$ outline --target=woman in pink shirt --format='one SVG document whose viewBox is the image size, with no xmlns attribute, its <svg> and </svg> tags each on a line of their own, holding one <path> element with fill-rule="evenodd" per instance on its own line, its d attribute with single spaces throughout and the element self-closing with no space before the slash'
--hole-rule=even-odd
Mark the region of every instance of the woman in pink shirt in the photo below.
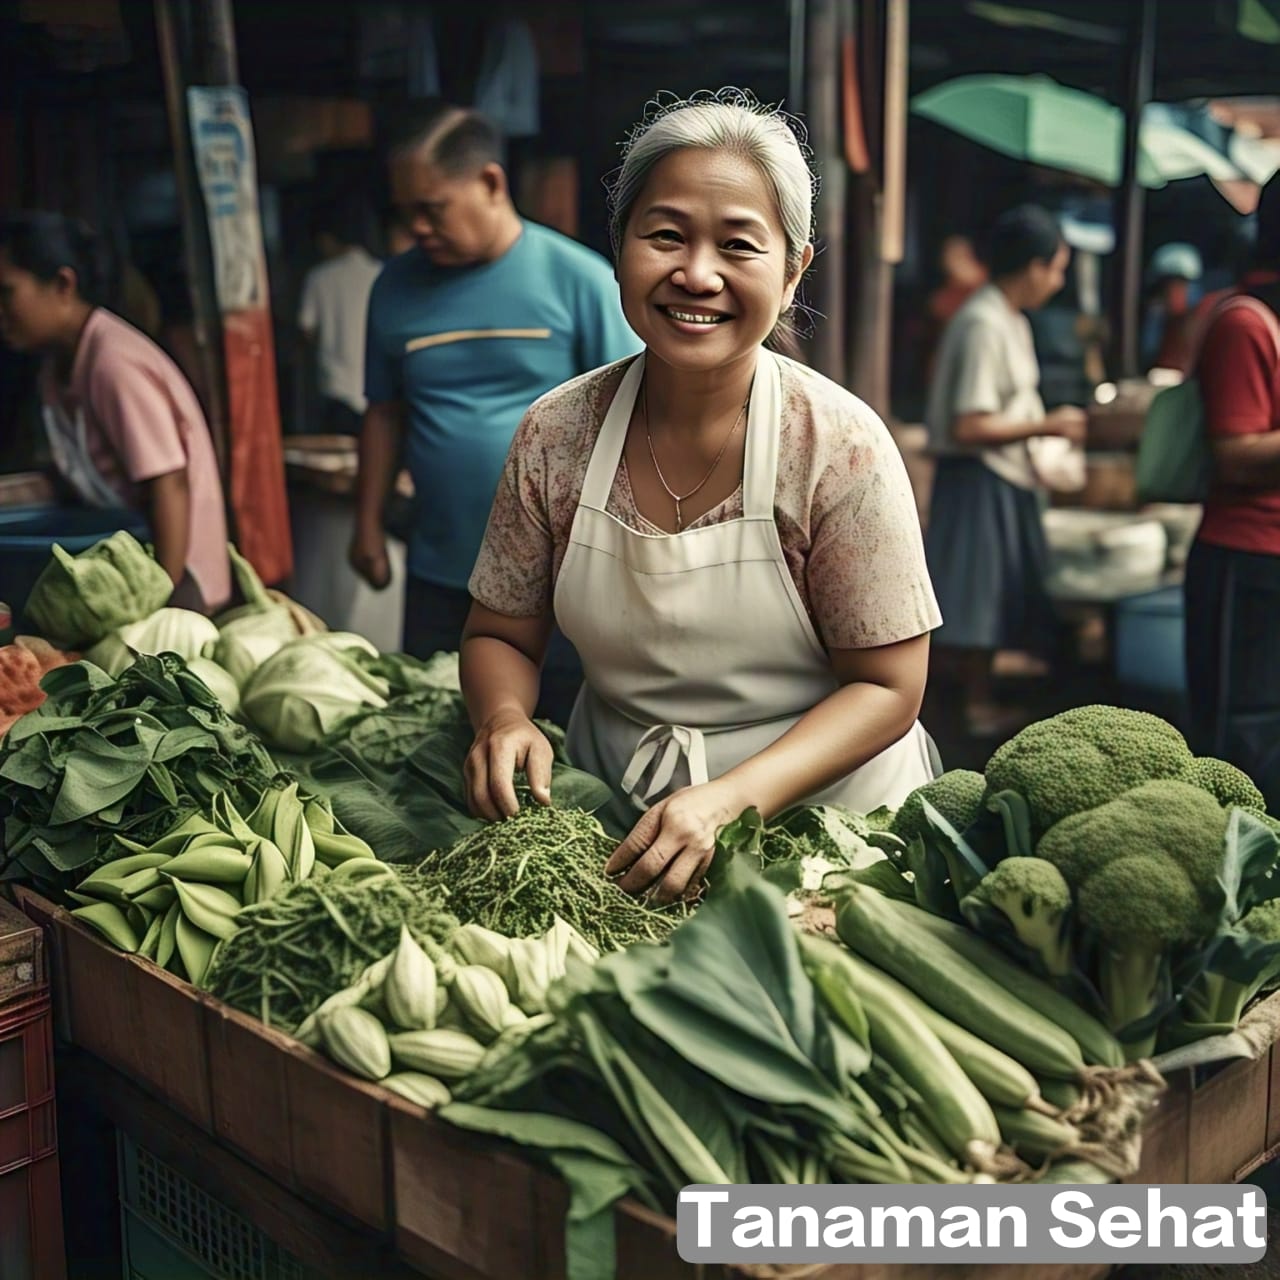
<svg viewBox="0 0 1280 1280">
<path fill-rule="evenodd" d="M 207 422 L 192 389 L 173 361 L 147 336 L 99 304 L 104 273 L 95 236 L 85 225 L 56 213 L 15 214 L 0 222 L 0 334 L 12 347 L 46 354 L 41 380 L 42 411 L 53 459 L 60 475 L 81 501 L 99 508 L 125 507 L 143 511 L 150 522 L 156 558 L 175 582 L 174 604 L 211 611 L 226 605 L 232 593 L 222 486 Z"/>
</svg>

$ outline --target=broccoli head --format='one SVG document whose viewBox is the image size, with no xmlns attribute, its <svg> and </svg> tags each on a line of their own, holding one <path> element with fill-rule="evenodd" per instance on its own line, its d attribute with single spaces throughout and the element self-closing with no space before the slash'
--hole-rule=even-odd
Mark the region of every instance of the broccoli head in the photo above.
<svg viewBox="0 0 1280 1280">
<path fill-rule="evenodd" d="M 923 803 L 926 799 L 957 831 L 962 832 L 970 826 L 980 814 L 986 789 L 986 780 L 982 774 L 969 770 L 958 769 L 948 771 L 909 794 L 894 816 L 889 831 L 907 843 L 923 832 L 925 823 Z"/>
<path fill-rule="evenodd" d="M 1193 757 L 1182 735 L 1169 723 L 1150 713 L 1098 705 L 1076 708 L 1027 726 L 999 748 L 987 763 L 986 779 L 991 792 L 1011 790 L 1026 798 L 1037 835 L 1069 816 L 1099 807 L 1146 781 L 1183 776 L 1191 765 Z"/>
<path fill-rule="evenodd" d="M 1156 851 L 1120 854 L 1094 872 L 1077 890 L 1076 899 L 1079 921 L 1097 934 L 1100 941 L 1096 976 L 1111 1028 L 1118 1033 L 1154 1011 L 1165 995 L 1168 981 L 1168 953 L 1179 944 L 1188 943 L 1213 926 L 1192 880 L 1171 858 Z M 1155 1028 L 1125 1046 L 1130 1057 L 1146 1056 L 1154 1045 Z"/>
<path fill-rule="evenodd" d="M 1014 856 L 1001 861 L 960 903 L 962 912 L 971 925 L 981 933 L 989 933 L 988 920 L 990 912 L 997 912 L 1007 921 L 1022 944 L 1038 955 L 1047 973 L 1055 977 L 1065 976 L 1072 971 L 1072 956 L 1068 928 L 1068 913 L 1072 903 L 1070 887 L 1056 865 L 1042 858 Z"/>
<path fill-rule="evenodd" d="M 1228 762 L 1211 757 L 1196 757 L 1183 777 L 1183 780 L 1206 791 L 1215 797 L 1223 808 L 1240 807 L 1259 812 L 1265 811 L 1265 800 L 1261 792 L 1247 774 Z"/>
<path fill-rule="evenodd" d="M 1186 874 L 1208 910 L 1218 903 L 1221 890 L 1218 882 L 1229 815 L 1207 791 L 1178 780 L 1161 780 L 1137 786 L 1105 804 L 1065 818 L 1045 833 L 1036 846 L 1036 855 L 1054 863 L 1077 893 L 1096 872 L 1116 859 L 1139 854 L 1153 854 L 1167 859 Z"/>
<path fill-rule="evenodd" d="M 1248 933 L 1264 942 L 1280 942 L 1280 899 L 1271 899 L 1254 906 L 1241 920 L 1241 927 Z"/>
<path fill-rule="evenodd" d="M 1170 950 L 1215 934 L 1222 891 L 1218 882 L 1228 817 L 1211 794 L 1182 781 L 1161 780 L 1144 784 L 1099 807 L 1066 817 L 1041 837 L 1036 854 L 1057 866 L 1073 890 L 1077 920 L 1097 936 L 1099 943 L 1095 974 L 1112 1029 L 1119 1032 L 1155 1009 L 1166 991 Z M 1128 1041 L 1126 1049 L 1136 1057 L 1150 1050 L 1153 1034 Z"/>
</svg>

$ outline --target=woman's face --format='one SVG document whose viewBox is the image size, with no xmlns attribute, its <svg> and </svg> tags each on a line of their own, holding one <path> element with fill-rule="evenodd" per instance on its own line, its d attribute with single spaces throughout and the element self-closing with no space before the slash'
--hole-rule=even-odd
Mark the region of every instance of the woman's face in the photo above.
<svg viewBox="0 0 1280 1280">
<path fill-rule="evenodd" d="M 0 337 L 11 347 L 20 351 L 38 350 L 51 344 L 59 329 L 63 313 L 62 296 L 64 292 L 61 280 L 43 281 L 32 273 L 13 264 L 6 249 L 0 247 Z"/>
<path fill-rule="evenodd" d="M 622 305 L 628 321 L 650 353 L 672 367 L 692 371 L 717 369 L 754 353 L 773 329 L 781 313 L 790 306 L 801 275 L 813 256 L 807 245 L 800 269 L 790 278 L 786 270 L 786 239 L 776 205 L 765 179 L 752 162 L 728 152 L 690 148 L 670 154 L 653 167 L 633 207 L 624 234 L 618 269 Z"/>
</svg>

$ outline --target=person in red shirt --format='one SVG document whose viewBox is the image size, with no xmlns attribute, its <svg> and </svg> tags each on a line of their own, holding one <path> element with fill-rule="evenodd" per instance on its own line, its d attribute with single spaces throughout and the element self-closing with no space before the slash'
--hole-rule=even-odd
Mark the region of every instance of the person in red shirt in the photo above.
<svg viewBox="0 0 1280 1280">
<path fill-rule="evenodd" d="M 1252 776 L 1267 797 L 1270 812 L 1280 809 L 1280 392 L 1280 174 L 1264 187 L 1258 208 L 1255 266 L 1242 277 L 1235 295 L 1250 301 L 1220 308 L 1211 316 L 1197 365 L 1215 470 L 1202 521 L 1188 561 L 1185 587 L 1186 645 L 1191 744 L 1198 752 L 1226 758 Z"/>
</svg>

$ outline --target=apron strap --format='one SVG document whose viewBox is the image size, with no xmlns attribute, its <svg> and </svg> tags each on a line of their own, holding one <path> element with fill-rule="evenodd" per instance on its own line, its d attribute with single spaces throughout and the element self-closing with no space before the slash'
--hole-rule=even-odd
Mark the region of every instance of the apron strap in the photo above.
<svg viewBox="0 0 1280 1280">
<path fill-rule="evenodd" d="M 743 499 L 744 517 L 749 520 L 773 520 L 773 513 L 781 430 L 781 379 L 778 358 L 766 349 L 761 349 L 751 393 L 748 417 L 743 476 Z"/>
<path fill-rule="evenodd" d="M 603 422 L 589 462 L 579 501 L 580 505 L 604 512 L 606 508 L 625 443 L 627 429 L 644 373 L 645 358 L 642 353 L 628 368 L 614 396 Z"/>
<path fill-rule="evenodd" d="M 700 785 L 708 781 L 705 738 L 700 730 L 677 725 L 658 725 L 648 730 L 639 740 L 619 787 L 639 809 L 646 810 L 668 787 L 682 758 L 686 761 L 691 785 Z M 648 775 L 647 785 L 641 790 L 641 782 Z"/>
</svg>

